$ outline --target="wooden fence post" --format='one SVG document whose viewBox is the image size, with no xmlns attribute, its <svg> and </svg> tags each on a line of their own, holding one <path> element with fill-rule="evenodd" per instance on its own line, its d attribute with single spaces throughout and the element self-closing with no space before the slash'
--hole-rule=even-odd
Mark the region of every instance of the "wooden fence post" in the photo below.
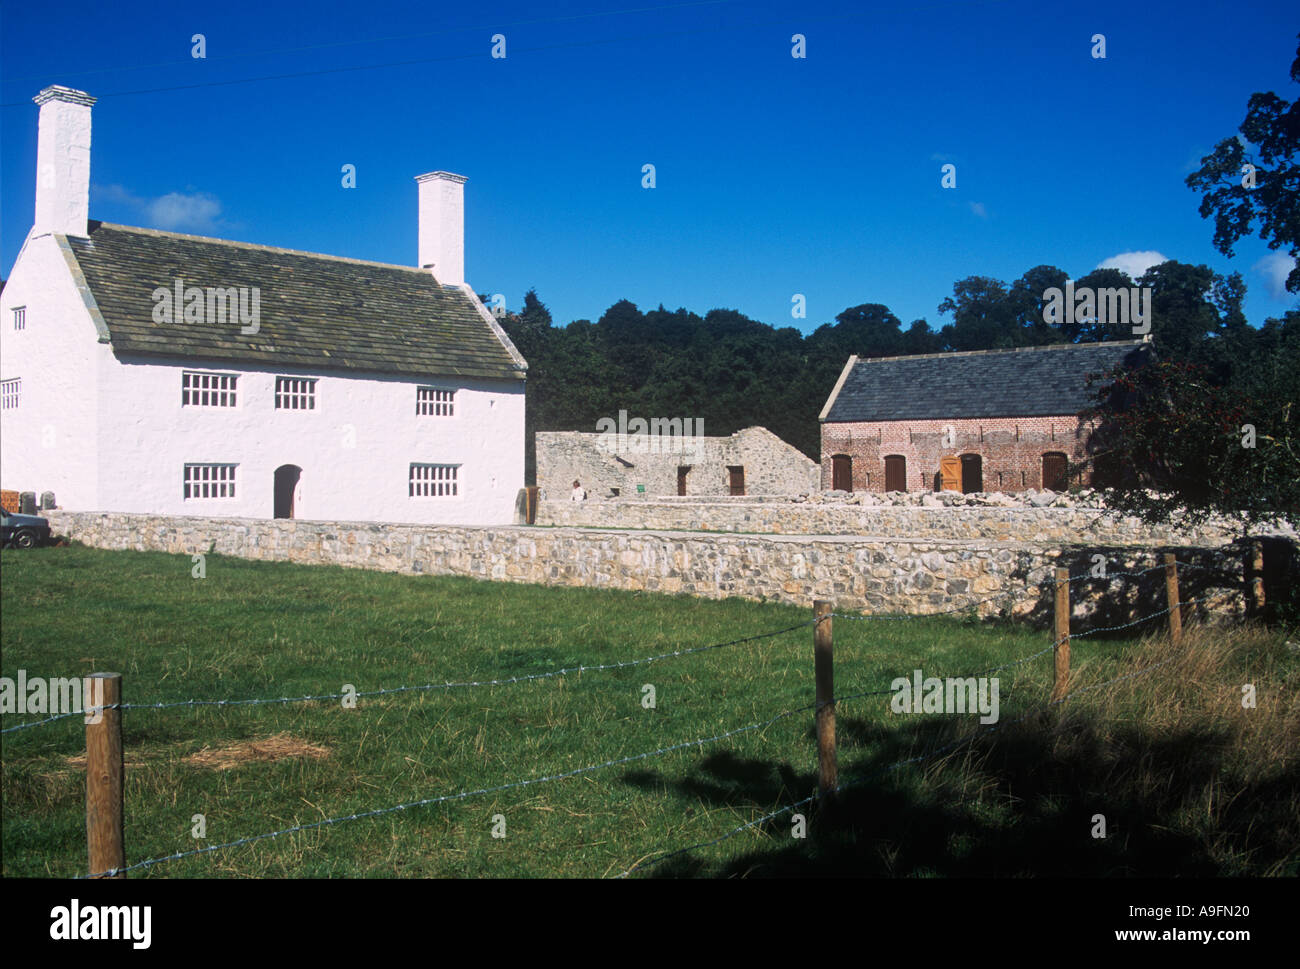
<svg viewBox="0 0 1300 969">
<path fill-rule="evenodd" d="M 90 874 L 123 868 L 125 864 L 123 821 L 123 754 L 121 734 L 121 673 L 94 673 L 83 679 L 83 708 L 85 712 L 87 763 L 86 826 Z M 126 877 L 120 874 L 111 877 Z"/>
<path fill-rule="evenodd" d="M 825 600 L 814 600 L 815 626 L 814 631 L 815 686 L 816 694 L 816 727 L 818 743 L 819 793 L 824 801 L 830 800 L 837 785 L 837 771 L 833 674 L 832 604 Z"/>
<path fill-rule="evenodd" d="M 1070 624 L 1069 573 L 1068 568 L 1057 567 L 1055 571 L 1054 670 L 1054 682 L 1051 698 L 1054 702 L 1064 697 L 1067 691 L 1070 660 L 1070 646 L 1069 642 Z"/>
<path fill-rule="evenodd" d="M 1182 632 L 1181 602 L 1180 598 L 1176 559 L 1174 553 L 1165 553 L 1163 557 L 1165 572 L 1169 622 L 1169 632 L 1171 643 L 1176 645 L 1181 642 Z"/>
</svg>

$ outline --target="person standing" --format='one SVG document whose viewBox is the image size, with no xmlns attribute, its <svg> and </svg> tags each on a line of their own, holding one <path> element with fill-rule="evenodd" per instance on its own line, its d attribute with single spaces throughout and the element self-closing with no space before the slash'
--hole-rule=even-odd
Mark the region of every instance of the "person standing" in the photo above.
<svg viewBox="0 0 1300 969">
<path fill-rule="evenodd" d="M 580 481 L 576 480 L 573 482 L 572 499 L 574 502 L 586 500 L 587 496 L 585 490 L 580 486 Z"/>
</svg>

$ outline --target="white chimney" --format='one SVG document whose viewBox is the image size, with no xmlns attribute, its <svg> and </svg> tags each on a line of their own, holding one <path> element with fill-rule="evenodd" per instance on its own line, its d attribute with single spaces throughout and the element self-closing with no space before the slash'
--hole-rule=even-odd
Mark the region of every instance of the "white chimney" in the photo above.
<svg viewBox="0 0 1300 969">
<path fill-rule="evenodd" d="M 91 108 L 97 99 L 81 91 L 55 85 L 44 88 L 33 100 L 40 108 L 38 126 L 36 205 L 33 235 L 53 232 L 82 237 L 88 236 L 88 219 L 90 168 Z"/>
<path fill-rule="evenodd" d="M 436 280 L 441 284 L 460 285 L 464 283 L 464 185 L 467 177 L 443 171 L 437 171 L 416 177 L 419 192 L 418 263 L 421 268 L 431 269 Z"/>
</svg>

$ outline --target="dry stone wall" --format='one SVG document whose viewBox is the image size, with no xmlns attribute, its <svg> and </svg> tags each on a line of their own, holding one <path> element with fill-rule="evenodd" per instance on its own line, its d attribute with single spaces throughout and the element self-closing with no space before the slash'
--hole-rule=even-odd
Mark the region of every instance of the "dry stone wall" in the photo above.
<svg viewBox="0 0 1300 969">
<path fill-rule="evenodd" d="M 539 504 L 537 525 L 808 535 L 850 535 L 931 540 L 990 541 L 1038 544 L 1068 544 L 1085 543 L 1146 546 L 1168 544 L 1218 546 L 1233 542 L 1236 532 L 1225 523 L 1210 523 L 1197 528 L 1173 528 L 1147 525 L 1139 520 L 1088 507 L 999 507 L 995 506 L 933 507 L 911 504 L 879 505 L 838 502 L 739 499 L 696 501 L 677 499 L 631 499 L 612 501 L 544 501 Z"/>
<path fill-rule="evenodd" d="M 1045 622 L 1050 613 L 1050 584 L 1056 565 L 1084 576 L 1101 553 L 1110 577 L 1083 580 L 1074 586 L 1076 614 L 1108 624 L 1156 612 L 1164 606 L 1162 573 L 1154 571 L 1137 581 L 1114 573 L 1150 568 L 1159 560 L 1152 549 L 929 539 L 887 539 L 858 536 L 750 535 L 564 528 L 439 526 L 373 523 L 199 518 L 54 511 L 48 514 L 55 533 L 94 547 L 190 554 L 207 552 L 253 559 L 332 565 L 417 574 L 459 575 L 488 580 L 690 594 L 710 598 L 741 597 L 810 606 L 814 598 L 831 599 L 840 610 L 926 614 L 972 606 L 984 617 L 1004 612 Z M 1207 567 L 1186 572 L 1184 597 L 1213 596 L 1216 608 L 1232 613 L 1241 611 L 1241 560 L 1220 552 L 1178 548 L 1179 559 Z"/>
</svg>

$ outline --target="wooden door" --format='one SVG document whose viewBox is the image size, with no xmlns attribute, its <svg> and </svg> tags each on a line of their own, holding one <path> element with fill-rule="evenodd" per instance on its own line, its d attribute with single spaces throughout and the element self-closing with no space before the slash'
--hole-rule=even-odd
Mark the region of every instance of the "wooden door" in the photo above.
<svg viewBox="0 0 1300 969">
<path fill-rule="evenodd" d="M 745 493 L 744 478 L 744 470 L 743 466 L 728 466 L 729 478 L 729 494 L 735 496 L 743 496 Z"/>
<path fill-rule="evenodd" d="M 961 455 L 961 489 L 963 493 L 983 492 L 982 469 L 982 459 L 980 455 L 973 454 Z"/>
<path fill-rule="evenodd" d="M 898 455 L 885 456 L 885 490 L 903 492 L 907 491 L 906 480 L 906 460 L 904 456 Z"/>
<path fill-rule="evenodd" d="M 687 478 L 690 468 L 689 466 L 679 466 L 677 470 L 677 496 L 683 496 L 687 495 Z"/>
<path fill-rule="evenodd" d="M 852 458 L 847 455 L 839 454 L 832 457 L 832 490 L 849 492 L 853 491 L 852 480 Z"/>
<path fill-rule="evenodd" d="M 1068 489 L 1067 471 L 1068 465 L 1068 459 L 1064 453 L 1050 452 L 1042 455 L 1042 488 L 1054 491 L 1064 491 Z"/>
<path fill-rule="evenodd" d="M 961 459 L 955 455 L 941 457 L 940 466 L 941 489 L 947 491 L 961 491 Z"/>
</svg>

